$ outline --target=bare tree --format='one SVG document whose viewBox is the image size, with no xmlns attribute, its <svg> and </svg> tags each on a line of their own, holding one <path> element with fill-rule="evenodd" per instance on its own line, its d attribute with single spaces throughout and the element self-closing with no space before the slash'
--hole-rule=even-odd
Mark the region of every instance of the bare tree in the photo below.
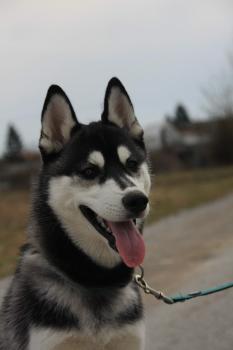
<svg viewBox="0 0 233 350">
<path fill-rule="evenodd" d="M 206 104 L 206 110 L 209 116 L 213 121 L 212 136 L 211 145 L 210 143 L 212 157 L 214 163 L 223 165 L 226 164 L 233 164 L 233 54 L 230 54 L 228 60 L 228 64 L 227 71 L 223 74 L 221 79 L 216 79 L 213 85 L 204 91 Z"/>
<path fill-rule="evenodd" d="M 208 115 L 212 118 L 229 117 L 233 117 L 233 54 L 228 54 L 228 64 L 226 69 L 220 76 L 215 78 L 207 88 L 203 89 L 203 92 L 205 100 L 205 105 L 204 107 Z"/>
</svg>

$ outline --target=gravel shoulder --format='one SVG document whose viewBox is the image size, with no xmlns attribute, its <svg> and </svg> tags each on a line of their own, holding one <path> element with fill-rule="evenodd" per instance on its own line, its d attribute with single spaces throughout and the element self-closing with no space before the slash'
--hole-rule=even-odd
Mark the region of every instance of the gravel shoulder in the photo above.
<svg viewBox="0 0 233 350">
<path fill-rule="evenodd" d="M 187 292 L 205 288 L 233 280 L 233 194 L 218 201 L 190 210 L 182 212 L 176 216 L 165 219 L 147 229 L 145 234 L 148 248 L 147 259 L 145 265 L 146 276 L 149 283 L 156 288 L 164 290 L 170 293 Z M 192 300 L 187 302 L 171 306 L 166 305 L 149 296 L 145 296 L 146 310 L 147 350 L 166 350 L 170 349 L 189 350 L 201 349 L 210 350 L 229 350 L 233 348 L 233 315 L 232 311 L 233 297 L 233 290 L 227 290 L 217 294 Z"/>
</svg>

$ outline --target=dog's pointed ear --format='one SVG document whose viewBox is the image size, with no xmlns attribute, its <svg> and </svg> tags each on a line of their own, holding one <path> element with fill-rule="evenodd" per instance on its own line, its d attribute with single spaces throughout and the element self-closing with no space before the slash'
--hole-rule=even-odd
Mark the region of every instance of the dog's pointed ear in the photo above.
<svg viewBox="0 0 233 350">
<path fill-rule="evenodd" d="M 76 118 L 76 116 L 72 106 L 68 98 L 65 93 L 60 87 L 56 85 L 52 85 L 48 90 L 45 100 L 42 112 L 41 121 L 42 124 L 40 140 L 39 143 L 39 147 L 43 156 L 55 154 L 61 151 L 65 145 L 70 139 L 72 130 L 76 127 L 80 126 Z"/>
<path fill-rule="evenodd" d="M 127 129 L 127 130 L 134 139 L 141 141 L 143 140 L 143 130 L 138 121 L 135 115 L 133 106 L 129 96 L 126 90 L 123 85 L 118 78 L 112 78 L 109 82 L 106 90 L 104 102 L 104 110 L 102 114 L 102 122 L 111 122 L 119 127 Z"/>
</svg>

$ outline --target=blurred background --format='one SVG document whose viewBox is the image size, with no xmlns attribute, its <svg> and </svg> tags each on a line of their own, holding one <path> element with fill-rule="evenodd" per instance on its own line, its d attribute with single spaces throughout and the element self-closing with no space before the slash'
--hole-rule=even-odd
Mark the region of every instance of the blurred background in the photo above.
<svg viewBox="0 0 233 350">
<path fill-rule="evenodd" d="M 53 83 L 60 85 L 69 96 L 81 122 L 85 123 L 99 119 L 102 110 L 104 91 L 108 81 L 112 76 L 116 76 L 123 82 L 133 101 L 137 116 L 145 131 L 145 138 L 149 153 L 153 182 L 151 197 L 151 212 L 146 233 L 149 244 L 146 266 L 152 281 L 172 291 L 179 286 L 168 282 L 168 275 L 180 281 L 184 276 L 183 266 L 185 260 L 187 277 L 191 270 L 190 262 L 194 262 L 202 274 L 204 267 L 218 253 L 228 257 L 224 247 L 232 248 L 233 238 L 233 82 L 233 0 L 143 0 L 110 1 L 102 0 L 59 0 L 55 1 L 2 0 L 0 6 L 0 39 L 1 45 L 0 90 L 0 279 L 9 275 L 15 270 L 19 246 L 25 241 L 30 199 L 30 187 L 40 169 L 40 157 L 37 146 L 40 132 L 40 114 L 47 89 Z M 199 337 L 201 343 L 190 345 L 190 338 L 183 345 L 179 334 L 182 324 L 172 333 L 160 332 L 157 349 L 168 349 L 170 342 L 177 345 L 176 349 L 194 349 L 198 348 L 215 349 L 232 349 L 233 338 L 228 335 L 226 343 L 218 343 L 219 337 L 208 321 L 207 330 L 212 329 L 213 337 Z M 191 231 L 201 223 L 199 234 Z M 219 272 L 223 280 L 233 276 L 224 276 L 224 272 Z M 198 329 L 195 319 L 191 329 Z M 217 217 L 221 218 L 221 225 L 215 221 Z M 187 288 L 193 284 L 187 279 Z M 166 321 L 166 312 L 160 317 Z M 154 345 L 148 345 L 148 349 L 155 349 Z M 147 336 L 153 339 L 153 332 Z M 208 308 L 209 317 L 213 316 Z"/>
</svg>

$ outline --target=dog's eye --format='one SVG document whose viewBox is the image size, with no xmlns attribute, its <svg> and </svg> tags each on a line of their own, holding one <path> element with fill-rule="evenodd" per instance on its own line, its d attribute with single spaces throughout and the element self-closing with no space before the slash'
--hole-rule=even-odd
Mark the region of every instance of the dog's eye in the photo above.
<svg viewBox="0 0 233 350">
<path fill-rule="evenodd" d="M 137 160 L 130 158 L 126 161 L 126 165 L 127 169 L 133 172 L 137 172 L 139 167 L 139 164 Z"/>
<path fill-rule="evenodd" d="M 99 174 L 99 168 L 96 166 L 89 166 L 85 168 L 80 171 L 80 175 L 84 178 L 90 180 L 95 179 Z"/>
</svg>

